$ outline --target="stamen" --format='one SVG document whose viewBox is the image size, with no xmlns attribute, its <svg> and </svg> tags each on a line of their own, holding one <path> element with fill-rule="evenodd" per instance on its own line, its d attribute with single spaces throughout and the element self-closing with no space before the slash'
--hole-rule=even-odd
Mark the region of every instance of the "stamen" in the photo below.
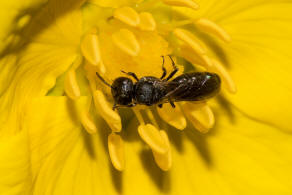
<svg viewBox="0 0 292 195">
<path fill-rule="evenodd" d="M 169 5 L 178 6 L 188 7 L 196 10 L 197 9 L 199 8 L 199 5 L 193 1 L 191 0 L 163 0 L 164 3 Z"/>
<path fill-rule="evenodd" d="M 206 52 L 204 48 L 203 48 L 195 37 L 192 33 L 186 30 L 180 28 L 176 28 L 174 31 L 174 35 L 178 38 L 184 42 L 194 50 L 194 52 L 195 52 L 200 55 L 205 54 L 206 54 Z"/>
<path fill-rule="evenodd" d="M 82 41 L 81 46 L 81 50 L 83 55 L 86 59 L 91 65 L 95 65 L 95 66 L 99 65 L 99 64 L 101 60 L 100 50 L 98 36 L 95 34 L 90 33 L 86 35 Z"/>
<path fill-rule="evenodd" d="M 138 108 L 134 108 L 132 109 L 136 116 L 140 124 L 143 125 L 145 124 L 143 117 L 141 114 L 139 109 Z"/>
<path fill-rule="evenodd" d="M 93 134 L 96 133 L 97 129 L 95 125 L 95 124 L 92 119 L 89 115 L 89 113 L 88 113 L 84 111 L 85 112 L 82 112 L 80 116 L 80 120 L 82 124 L 85 129 L 89 134 Z"/>
<path fill-rule="evenodd" d="M 139 15 L 133 8 L 129 7 L 121 7 L 123 8 L 118 8 L 115 10 L 113 15 L 114 17 L 115 18 L 131 26 L 136 26 L 140 23 L 140 19 Z"/>
<path fill-rule="evenodd" d="M 17 28 L 20 29 L 24 27 L 30 22 L 32 17 L 30 16 L 32 15 L 27 14 L 18 19 L 17 24 Z"/>
<path fill-rule="evenodd" d="M 89 81 L 89 85 L 92 92 L 93 92 L 97 89 L 96 86 L 96 76 L 94 66 L 90 65 L 87 61 L 84 65 L 84 69 L 86 73 L 87 80 Z"/>
<path fill-rule="evenodd" d="M 77 82 L 75 69 L 73 68 L 67 72 L 64 83 L 64 89 L 66 93 L 66 95 L 70 98 L 74 100 L 79 98 L 81 94 L 79 86 Z"/>
<path fill-rule="evenodd" d="M 170 125 L 180 130 L 181 130 L 185 129 L 186 125 L 186 120 L 180 108 L 181 107 L 176 106 L 174 109 L 170 104 L 165 104 L 164 103 L 163 108 L 157 108 L 158 113 L 161 118 Z"/>
<path fill-rule="evenodd" d="M 205 54 L 200 54 L 193 50 L 192 48 L 185 44 L 182 44 L 180 48 L 181 50 L 180 55 L 184 58 L 190 62 L 194 65 L 201 65 L 207 68 L 213 66 L 213 64 L 210 58 Z"/>
<path fill-rule="evenodd" d="M 147 31 L 151 31 L 155 30 L 156 26 L 156 23 L 152 15 L 153 14 L 151 14 L 147 12 L 144 12 L 140 13 L 140 21 L 139 28 L 142 30 Z"/>
<path fill-rule="evenodd" d="M 207 19 L 202 18 L 198 20 L 194 23 L 196 24 L 198 28 L 211 34 L 216 36 L 222 40 L 226 42 L 230 42 L 231 40 L 231 38 L 229 34 L 221 27 L 215 23 Z"/>
<path fill-rule="evenodd" d="M 113 132 L 120 132 L 122 128 L 121 121 L 121 119 L 118 113 L 117 112 L 112 110 L 112 107 L 110 107 L 104 95 L 101 90 L 96 90 L 93 95 L 94 101 L 96 108 L 96 109 L 104 119 L 110 127 Z"/>
<path fill-rule="evenodd" d="M 152 123 L 153 124 L 158 128 L 159 127 L 157 122 L 151 110 L 149 109 L 146 110 L 147 115 Z"/>
<path fill-rule="evenodd" d="M 122 29 L 112 35 L 112 38 L 117 47 L 118 47 L 123 51 L 132 56 L 137 56 L 140 50 L 140 46 L 134 34 L 130 31 L 126 29 Z"/>
<path fill-rule="evenodd" d="M 124 152 L 124 145 L 123 141 L 120 136 L 120 135 L 113 133 L 111 133 L 108 137 L 108 147 L 111 161 L 113 165 L 116 169 L 120 171 L 124 170 L 125 163 Z"/>
<path fill-rule="evenodd" d="M 166 153 L 163 154 L 153 151 L 152 150 L 155 161 L 160 168 L 164 171 L 168 171 L 171 168 L 172 164 L 172 158 L 170 148 L 170 145 L 168 137 L 165 131 L 161 130 L 159 132 L 164 141 L 168 147 L 169 149 Z"/>
<path fill-rule="evenodd" d="M 213 66 L 209 68 L 209 70 L 219 74 L 220 78 L 221 76 L 223 86 L 231 93 L 235 94 L 237 91 L 236 85 L 235 83 L 228 72 L 224 67 L 219 61 L 213 59 L 212 62 L 213 62 Z"/>
<path fill-rule="evenodd" d="M 159 131 L 157 128 L 150 124 L 145 124 L 147 125 L 140 125 L 138 128 L 138 132 L 140 136 L 149 146 L 152 150 L 156 152 L 161 154 L 165 154 L 169 149 L 164 140 L 159 132 Z"/>
<path fill-rule="evenodd" d="M 196 104 L 187 102 L 187 103 L 182 104 L 184 110 L 187 117 L 192 123 L 197 130 L 198 130 L 202 133 L 206 133 L 210 130 L 209 129 L 213 127 L 215 122 L 214 115 L 210 107 L 205 103 Z"/>
</svg>

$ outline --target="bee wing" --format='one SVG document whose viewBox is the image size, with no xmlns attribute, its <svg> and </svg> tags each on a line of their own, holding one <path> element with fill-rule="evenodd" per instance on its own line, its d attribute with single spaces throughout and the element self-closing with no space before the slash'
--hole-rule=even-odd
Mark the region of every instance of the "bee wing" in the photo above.
<svg viewBox="0 0 292 195">
<path fill-rule="evenodd" d="M 167 95 L 166 93 L 165 98 L 170 98 L 173 94 L 185 91 L 188 86 L 188 85 L 189 84 L 180 82 L 172 81 L 170 82 L 169 82 L 167 86 L 168 90 Z"/>
</svg>

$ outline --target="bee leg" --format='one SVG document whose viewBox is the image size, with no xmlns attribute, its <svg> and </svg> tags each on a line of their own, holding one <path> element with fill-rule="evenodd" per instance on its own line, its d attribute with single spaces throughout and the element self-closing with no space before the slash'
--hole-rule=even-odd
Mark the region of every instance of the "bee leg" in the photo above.
<svg viewBox="0 0 292 195">
<path fill-rule="evenodd" d="M 162 79 L 166 76 L 167 72 L 164 66 L 164 62 L 165 62 L 164 56 L 161 56 L 163 60 L 162 65 L 162 69 L 163 73 L 161 77 L 159 78 Z"/>
<path fill-rule="evenodd" d="M 174 69 L 165 80 L 166 81 L 167 81 L 173 77 L 177 72 L 179 70 L 177 66 L 175 64 L 171 56 L 169 55 L 170 60 L 171 58 L 172 65 Z"/>
<path fill-rule="evenodd" d="M 118 107 L 116 103 L 115 102 L 112 109 L 114 110 Z"/>
<path fill-rule="evenodd" d="M 173 101 L 169 98 L 169 102 L 174 109 L 176 107 Z"/>
<path fill-rule="evenodd" d="M 98 75 L 100 74 L 96 72 L 97 77 L 105 84 L 111 88 L 113 87 L 108 83 L 105 81 L 103 77 L 100 76 L 102 75 Z"/>
<path fill-rule="evenodd" d="M 158 104 L 158 107 L 161 108 L 163 107 L 163 104 Z"/>
<path fill-rule="evenodd" d="M 135 107 L 137 105 L 134 103 L 131 104 L 126 106 L 127 107 Z"/>
<path fill-rule="evenodd" d="M 139 80 L 135 73 L 131 72 L 126 72 L 122 70 L 121 71 L 121 72 L 133 77 L 136 81 L 140 81 Z"/>
<path fill-rule="evenodd" d="M 116 103 L 114 103 L 113 108 L 114 111 L 116 108 L 123 107 L 133 107 L 137 105 L 134 103 L 127 105 L 116 105 Z"/>
</svg>

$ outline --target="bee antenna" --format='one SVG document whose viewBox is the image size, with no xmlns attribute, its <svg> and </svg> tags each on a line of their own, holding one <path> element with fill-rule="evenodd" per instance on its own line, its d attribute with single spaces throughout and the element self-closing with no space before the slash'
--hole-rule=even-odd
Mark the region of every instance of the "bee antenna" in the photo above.
<svg viewBox="0 0 292 195">
<path fill-rule="evenodd" d="M 105 78 L 101 77 L 101 76 L 97 71 L 96 73 L 97 77 L 105 84 L 111 88 L 113 87 L 103 79 Z"/>
</svg>

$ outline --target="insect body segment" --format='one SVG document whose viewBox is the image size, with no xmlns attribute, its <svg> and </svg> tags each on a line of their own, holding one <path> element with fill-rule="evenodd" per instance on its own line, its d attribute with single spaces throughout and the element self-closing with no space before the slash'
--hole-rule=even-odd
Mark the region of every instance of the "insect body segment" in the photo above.
<svg viewBox="0 0 292 195">
<path fill-rule="evenodd" d="M 154 77 L 148 76 L 149 77 L 144 77 L 139 80 L 135 85 L 135 89 L 134 100 L 139 104 L 143 104 L 149 106 L 159 103 L 165 96 L 167 92 L 167 87 L 166 82 L 165 82 L 160 79 Z"/>
<path fill-rule="evenodd" d="M 179 76 L 170 81 L 169 80 L 175 75 L 178 70 L 174 62 L 170 56 L 174 69 L 168 76 L 164 67 L 164 56 L 163 59 L 163 63 L 162 68 L 163 72 L 162 76 L 158 78 L 151 76 L 143 77 L 139 79 L 135 73 L 121 71 L 124 73 L 134 78 L 136 81 L 135 83 L 130 79 L 126 77 L 120 77 L 114 80 L 112 85 L 108 84 L 98 73 L 96 73 L 99 78 L 107 85 L 111 87 L 111 92 L 115 102 L 113 108 L 114 109 L 118 107 L 132 107 L 137 104 L 150 106 L 153 105 L 158 104 L 159 107 L 162 107 L 162 104 L 168 102 L 175 108 L 174 102 L 183 101 L 200 101 L 208 99 L 214 96 L 219 92 L 221 83 L 220 77 L 214 73 L 204 72 L 200 72 L 186 73 Z"/>
<path fill-rule="evenodd" d="M 212 97 L 218 93 L 220 89 L 220 86 L 221 82 L 220 78 L 217 74 L 206 72 L 192 72 L 194 73 L 189 73 L 183 74 L 177 77 L 171 81 L 167 83 L 167 86 L 168 94 L 165 95 L 174 101 L 200 101 L 208 99 Z"/>
<path fill-rule="evenodd" d="M 116 79 L 115 79 L 111 87 L 111 92 L 116 104 L 126 106 L 128 106 L 132 104 L 132 101 L 134 93 L 134 85 L 131 79 L 130 79 L 126 77 L 120 77 Z M 115 105 L 114 106 L 115 108 Z"/>
</svg>

